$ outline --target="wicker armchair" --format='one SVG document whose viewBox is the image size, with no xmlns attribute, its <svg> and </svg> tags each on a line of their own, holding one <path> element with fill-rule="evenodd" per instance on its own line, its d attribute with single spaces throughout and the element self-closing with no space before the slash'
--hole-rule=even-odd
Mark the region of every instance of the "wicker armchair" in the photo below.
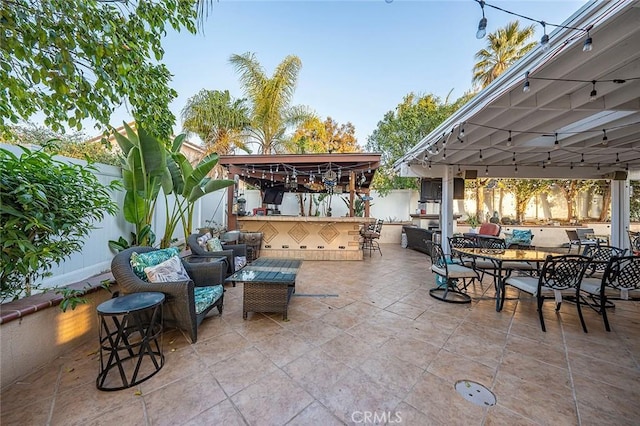
<svg viewBox="0 0 640 426">
<path fill-rule="evenodd" d="M 133 252 L 144 253 L 156 250 L 150 247 L 132 247 L 117 254 L 113 259 L 111 265 L 111 270 L 120 290 L 124 294 L 140 292 L 157 291 L 165 294 L 164 311 L 164 319 L 165 323 L 186 331 L 192 343 L 197 342 L 197 328 L 212 308 L 217 307 L 218 311 L 222 314 L 224 298 L 224 292 L 220 297 L 198 314 L 196 312 L 196 307 L 194 289 L 198 287 L 209 287 L 222 285 L 224 281 L 225 263 L 221 261 L 217 261 L 197 263 L 190 263 L 183 260 L 183 264 L 191 280 L 190 281 L 150 283 L 142 280 L 134 272 L 131 266 L 130 259 Z"/>
<path fill-rule="evenodd" d="M 247 257 L 247 248 L 246 244 L 238 244 L 234 245 L 226 244 L 224 246 L 224 250 L 215 252 L 207 251 L 199 245 L 197 239 L 205 233 L 196 233 L 190 235 L 187 239 L 187 243 L 191 250 L 192 255 L 202 257 L 224 257 L 228 266 L 224 276 L 229 276 L 235 273 L 235 264 L 234 257 L 242 256 Z"/>
</svg>

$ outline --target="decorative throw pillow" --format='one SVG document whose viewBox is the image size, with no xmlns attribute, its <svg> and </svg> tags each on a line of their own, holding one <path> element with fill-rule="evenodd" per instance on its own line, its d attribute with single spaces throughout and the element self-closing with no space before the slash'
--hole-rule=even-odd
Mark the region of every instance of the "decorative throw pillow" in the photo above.
<svg viewBox="0 0 640 426">
<path fill-rule="evenodd" d="M 237 271 L 244 267 L 247 263 L 247 259 L 246 256 L 236 256 L 235 258 L 234 256 L 235 270 Z"/>
<path fill-rule="evenodd" d="M 200 246 L 206 250 L 206 244 L 208 240 L 212 238 L 212 236 L 210 232 L 207 232 L 207 233 L 197 238 L 197 242 Z"/>
<path fill-rule="evenodd" d="M 135 274 L 141 279 L 146 281 L 147 277 L 144 270 L 147 267 L 157 265 L 167 260 L 173 256 L 179 255 L 180 251 L 176 246 L 164 249 L 156 250 L 150 252 L 142 253 L 133 252 L 130 259 L 130 263 Z"/>
<path fill-rule="evenodd" d="M 168 282 L 187 281 L 191 279 L 187 273 L 179 257 L 178 256 L 174 256 L 169 259 L 155 266 L 146 267 L 144 270 L 149 282 Z"/>
<path fill-rule="evenodd" d="M 212 238 L 211 238 L 206 242 L 207 250 L 211 252 L 216 252 L 221 251 L 223 250 L 222 245 L 218 237 L 214 237 Z"/>
<path fill-rule="evenodd" d="M 506 239 L 507 245 L 512 244 L 517 244 L 530 245 L 532 240 L 532 235 L 531 230 L 521 230 L 515 229 L 512 233 L 511 237 Z"/>
</svg>

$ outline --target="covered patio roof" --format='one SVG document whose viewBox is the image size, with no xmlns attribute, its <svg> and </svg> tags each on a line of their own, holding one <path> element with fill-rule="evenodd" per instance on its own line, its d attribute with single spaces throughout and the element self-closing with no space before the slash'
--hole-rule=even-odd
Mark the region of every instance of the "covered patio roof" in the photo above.
<svg viewBox="0 0 640 426">
<path fill-rule="evenodd" d="M 350 178 L 354 177 L 354 187 L 368 190 L 373 179 L 375 172 L 380 165 L 381 153 L 325 153 L 323 154 L 291 154 L 269 155 L 234 155 L 220 156 L 219 164 L 227 168 L 232 175 L 239 175 L 242 180 L 261 189 L 277 186 L 286 186 L 288 192 L 327 192 L 322 184 L 323 178 L 333 177 L 336 186 L 345 191 L 349 192 Z M 293 185 L 295 180 L 298 185 Z"/>
<path fill-rule="evenodd" d="M 590 1 L 562 24 L 568 28 L 559 28 L 550 34 L 550 48 L 545 52 L 539 45 L 432 132 L 418 142 L 395 166 L 405 176 L 441 176 L 445 167 L 452 167 L 454 173 L 464 176 L 466 170 L 475 170 L 480 177 L 626 179 L 628 174 L 640 171 L 640 48 L 640 1 Z M 585 52 L 582 47 L 587 36 L 593 39 L 593 50 Z M 568 27 L 589 29 L 588 34 Z M 529 91 L 522 91 L 527 81 Z"/>
</svg>

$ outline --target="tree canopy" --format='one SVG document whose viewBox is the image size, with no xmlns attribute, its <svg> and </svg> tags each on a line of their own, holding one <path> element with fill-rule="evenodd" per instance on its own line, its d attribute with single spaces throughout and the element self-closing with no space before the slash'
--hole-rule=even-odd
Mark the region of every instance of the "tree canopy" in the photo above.
<svg viewBox="0 0 640 426">
<path fill-rule="evenodd" d="M 355 137 L 355 128 L 351 122 L 341 125 L 328 116 L 323 123 L 318 117 L 312 117 L 301 124 L 300 124 L 289 141 L 285 142 L 285 148 L 288 152 L 295 153 L 316 153 L 337 152 L 342 153 L 355 152 L 359 152 L 360 148 Z"/>
<path fill-rule="evenodd" d="M 286 133 L 289 127 L 299 125 L 314 115 L 306 106 L 292 106 L 291 103 L 296 86 L 299 72 L 302 66 L 301 60 L 296 55 L 288 55 L 276 68 L 272 77 L 268 77 L 253 53 L 248 52 L 241 55 L 235 54 L 230 57 L 230 61 L 238 74 L 246 96 L 250 105 L 250 125 L 247 129 L 250 135 L 259 145 L 261 154 L 277 153 L 283 150 L 282 146 L 286 139 Z"/>
<path fill-rule="evenodd" d="M 530 25 L 521 29 L 518 21 L 514 21 L 499 29 L 487 36 L 487 46 L 476 53 L 475 58 L 479 61 L 474 65 L 473 72 L 473 84 L 481 89 L 487 86 L 508 68 L 512 64 L 523 56 L 535 46 L 536 42 L 527 42 L 534 35 L 534 26 Z"/>
<path fill-rule="evenodd" d="M 466 94 L 454 102 L 449 104 L 448 98 L 443 101 L 433 94 L 421 95 L 410 93 L 404 97 L 403 101 L 392 111 L 388 111 L 368 139 L 366 147 L 369 152 L 380 152 L 382 165 L 378 170 L 374 179 L 373 185 L 380 193 L 386 193 L 392 189 L 411 188 L 417 188 L 416 178 L 405 178 L 397 176 L 393 168 L 393 163 L 400 158 L 411 148 L 471 98 L 472 94 Z"/>
<path fill-rule="evenodd" d="M 163 138 L 171 134 L 175 118 L 169 109 L 169 103 L 178 95 L 169 85 L 171 74 L 161 62 L 164 52 L 160 42 L 170 27 L 179 32 L 183 28 L 195 34 L 198 10 L 208 10 L 208 2 L 193 0 L 139 0 L 132 2 L 85 0 L 1 0 L 0 5 L 0 18 L 2 25 L 0 36 L 0 78 L 4 90 L 0 91 L 0 133 L 10 134 L 11 125 L 30 118 L 37 113 L 44 114 L 44 123 L 54 131 L 64 131 L 66 126 L 80 130 L 83 120 L 90 118 L 107 127 L 114 108 L 126 102 L 137 121 L 144 122 L 149 131 Z"/>
<path fill-rule="evenodd" d="M 183 129 L 199 136 L 205 145 L 207 153 L 217 153 L 221 155 L 233 154 L 236 147 L 250 154 L 250 150 L 245 141 L 245 136 L 243 132 L 250 123 L 248 115 L 248 107 L 245 99 L 233 99 L 228 90 L 223 91 L 203 89 L 197 94 L 190 98 L 182 111 Z"/>
</svg>

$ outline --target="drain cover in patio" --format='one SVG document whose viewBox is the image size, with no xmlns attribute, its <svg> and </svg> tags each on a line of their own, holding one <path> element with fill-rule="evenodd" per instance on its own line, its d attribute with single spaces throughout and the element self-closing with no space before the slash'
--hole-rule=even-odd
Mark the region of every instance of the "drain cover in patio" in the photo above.
<svg viewBox="0 0 640 426">
<path fill-rule="evenodd" d="M 480 406 L 492 406 L 496 404 L 496 397 L 490 390 L 483 385 L 469 380 L 460 380 L 455 383 L 455 389 L 460 395 L 468 401 Z"/>
</svg>

